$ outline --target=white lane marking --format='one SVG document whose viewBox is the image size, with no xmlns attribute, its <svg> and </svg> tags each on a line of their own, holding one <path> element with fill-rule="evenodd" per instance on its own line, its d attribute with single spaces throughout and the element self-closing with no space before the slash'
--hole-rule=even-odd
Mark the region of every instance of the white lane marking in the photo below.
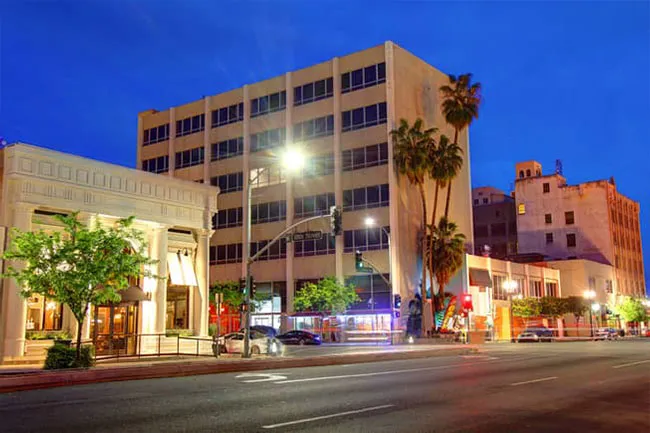
<svg viewBox="0 0 650 433">
<path fill-rule="evenodd" d="M 615 369 L 621 368 L 637 365 L 650 362 L 650 360 L 641 360 L 643 361 L 632 362 L 611 367 Z"/>
<path fill-rule="evenodd" d="M 425 371 L 452 368 L 469 365 L 486 364 L 490 362 L 488 360 L 480 362 L 458 363 L 454 364 L 439 366 L 426 367 L 407 369 L 385 371 L 368 373 L 351 374 L 347 375 L 327 376 L 279 381 L 273 382 L 276 384 L 282 384 L 302 382 L 306 382 L 330 380 L 342 379 L 360 377 L 367 377 L 403 373 Z M 524 359 L 523 357 L 518 359 Z"/>
<path fill-rule="evenodd" d="M 392 404 L 386 404 L 388 405 L 383 405 L 371 407 L 355 410 L 338 413 L 334 414 L 315 417 L 302 419 L 275 424 L 262 426 L 262 428 L 267 429 L 273 429 L 275 428 L 304 423 L 331 418 L 344 416 L 348 415 L 361 413 L 383 409 L 396 406 Z"/>
<path fill-rule="evenodd" d="M 498 357 L 494 357 L 487 355 L 458 355 L 462 358 L 467 359 L 479 359 L 494 360 L 499 359 Z"/>
<path fill-rule="evenodd" d="M 286 380 L 288 377 L 274 373 L 243 373 L 234 377 L 239 379 L 244 378 L 248 378 L 263 377 L 262 379 L 244 380 L 243 383 L 253 383 L 262 382 L 275 381 Z"/>
<path fill-rule="evenodd" d="M 554 376 L 553 376 L 551 377 L 541 378 L 527 381 L 512 383 L 511 386 L 517 386 L 521 385 L 534 383 L 552 380 L 559 378 Z"/>
</svg>

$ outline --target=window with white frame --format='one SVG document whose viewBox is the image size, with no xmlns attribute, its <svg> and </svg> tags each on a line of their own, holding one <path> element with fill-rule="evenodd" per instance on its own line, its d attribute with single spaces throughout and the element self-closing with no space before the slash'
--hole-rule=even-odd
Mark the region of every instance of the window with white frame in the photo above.
<svg viewBox="0 0 650 433">
<path fill-rule="evenodd" d="M 327 154 L 325 155 L 316 155 L 306 160 L 304 165 L 302 168 L 300 176 L 304 178 L 324 176 L 334 173 L 334 154 Z"/>
<path fill-rule="evenodd" d="M 328 78 L 305 84 L 300 86 L 294 87 L 294 106 L 298 106 L 328 98 L 333 96 L 333 77 Z"/>
<path fill-rule="evenodd" d="M 358 188 L 351 190 L 343 190 L 343 210 L 357 210 L 388 206 L 389 202 L 389 188 L 388 184 L 384 184 L 378 185 Z"/>
<path fill-rule="evenodd" d="M 243 219 L 243 207 L 235 207 L 237 208 L 222 209 L 218 211 L 218 213 L 213 216 L 213 229 L 220 229 L 241 226 Z"/>
<path fill-rule="evenodd" d="M 384 164 L 388 164 L 388 147 L 387 143 L 376 144 L 342 151 L 342 167 L 343 171 L 350 171 Z"/>
<path fill-rule="evenodd" d="M 386 78 L 386 66 L 385 62 L 384 62 L 344 73 L 341 76 L 341 93 L 346 93 L 357 90 L 377 85 L 385 82 Z"/>
<path fill-rule="evenodd" d="M 276 201 L 254 204 L 251 205 L 251 224 L 255 224 L 279 221 L 286 219 L 286 203 L 285 199 L 280 201 Z"/>
<path fill-rule="evenodd" d="M 255 152 L 260 150 L 274 148 L 285 144 L 286 138 L 286 133 L 285 128 L 277 128 L 275 129 L 267 130 L 250 136 L 251 143 L 250 144 L 251 148 L 251 152 Z"/>
<path fill-rule="evenodd" d="M 225 159 L 237 156 L 243 154 L 243 137 L 237 137 L 212 144 L 211 160 L 213 161 Z"/>
<path fill-rule="evenodd" d="M 333 135 L 334 131 L 334 115 L 328 115 L 322 117 L 311 119 L 295 124 L 294 125 L 294 134 L 293 139 L 295 142 L 302 141 L 306 141 L 311 139 Z"/>
<path fill-rule="evenodd" d="M 252 188 L 257 188 L 281 184 L 286 182 L 286 175 L 282 167 L 278 166 L 272 166 L 270 167 L 263 167 L 250 170 L 250 178 Z"/>
<path fill-rule="evenodd" d="M 297 198 L 294 199 L 294 218 L 301 218 L 319 215 L 324 215 L 330 212 L 330 207 L 335 205 L 335 193 L 325 193 L 322 194 Z"/>
<path fill-rule="evenodd" d="M 282 91 L 278 92 L 252 99 L 251 100 L 251 117 L 255 117 L 274 112 L 284 110 L 286 107 L 286 91 Z"/>
<path fill-rule="evenodd" d="M 387 109 L 386 102 L 382 102 L 377 104 L 373 104 L 365 107 L 361 107 L 347 111 L 342 112 L 342 132 L 352 131 L 364 128 L 386 123 L 387 119 Z"/>
<path fill-rule="evenodd" d="M 357 251 L 364 251 L 386 249 L 388 248 L 388 236 L 386 232 L 390 233 L 390 229 L 388 226 L 383 228 L 379 227 L 375 227 L 344 231 L 344 252 L 349 253 Z"/>
<path fill-rule="evenodd" d="M 163 173 L 168 171 L 169 167 L 169 156 L 165 155 L 159 157 L 143 160 L 142 165 L 142 170 L 147 171 L 153 173 Z"/>
<path fill-rule="evenodd" d="M 529 296 L 532 297 L 539 298 L 543 296 L 543 291 L 542 282 L 539 280 L 530 280 L 530 292 Z"/>
<path fill-rule="evenodd" d="M 310 256 L 334 254 L 336 250 L 335 245 L 335 237 L 330 233 L 323 233 L 322 238 L 318 240 L 314 240 L 294 241 L 294 257 L 306 257 Z"/>
<path fill-rule="evenodd" d="M 200 147 L 191 149 L 175 153 L 175 168 L 178 169 L 203 164 L 204 160 L 204 147 Z"/>
<path fill-rule="evenodd" d="M 244 112 L 243 103 L 238 103 L 227 107 L 223 107 L 216 110 L 212 111 L 212 126 L 213 128 L 229 124 L 238 122 L 243 120 L 244 116 Z"/>
<path fill-rule="evenodd" d="M 548 281 L 545 283 L 546 289 L 546 296 L 553 297 L 558 297 L 559 293 L 558 290 L 558 286 L 557 282 L 553 281 Z"/>
<path fill-rule="evenodd" d="M 169 137 L 169 123 L 151 128 L 143 131 L 143 146 L 154 144 L 159 142 L 167 140 Z"/>
</svg>

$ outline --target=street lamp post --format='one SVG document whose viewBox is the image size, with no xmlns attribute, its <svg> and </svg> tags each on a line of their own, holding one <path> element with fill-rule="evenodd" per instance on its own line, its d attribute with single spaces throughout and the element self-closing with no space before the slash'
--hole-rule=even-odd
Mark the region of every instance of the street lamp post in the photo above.
<svg viewBox="0 0 650 433">
<path fill-rule="evenodd" d="M 251 275 L 251 266 L 253 261 L 251 255 L 251 221 L 252 205 L 251 201 L 252 195 L 252 185 L 259 177 L 262 172 L 258 171 L 256 176 L 248 181 L 247 190 L 247 208 L 248 210 L 245 225 L 245 240 L 247 247 L 246 272 L 246 283 L 245 300 L 244 302 L 246 307 L 244 317 L 244 340 L 242 357 L 246 358 L 250 357 L 250 330 L 251 308 L 251 292 L 252 286 Z M 287 149 L 282 158 L 282 165 L 287 168 L 293 171 L 301 169 L 304 164 L 304 155 L 300 152 L 294 149 Z"/>
<path fill-rule="evenodd" d="M 388 255 L 388 261 L 389 275 L 388 280 L 389 284 L 389 288 L 391 295 L 389 300 L 390 304 L 389 306 L 392 312 L 394 306 L 393 304 L 392 281 L 392 269 L 391 262 L 392 258 L 391 243 L 391 239 L 390 232 L 387 231 L 385 227 L 381 226 L 380 227 L 384 234 L 385 233 L 387 237 Z M 366 227 L 371 227 L 375 226 L 375 222 L 374 218 L 370 217 L 366 217 L 364 222 L 365 222 Z M 371 289 L 371 299 L 372 301 L 371 308 L 374 314 L 374 289 L 373 284 L 372 280 L 370 285 Z M 393 315 L 391 312 L 391 344 L 393 340 L 392 331 Z"/>
<path fill-rule="evenodd" d="M 589 305 L 590 331 L 590 337 L 594 337 L 593 328 L 593 306 L 591 301 L 596 298 L 596 294 L 594 290 L 587 290 L 583 292 L 583 298 L 589 302 L 590 306 Z"/>
<path fill-rule="evenodd" d="M 518 283 L 514 280 L 508 280 L 503 283 L 503 288 L 508 293 L 509 303 L 509 313 L 510 335 L 510 341 L 512 342 L 514 338 L 513 335 L 513 321 L 512 306 L 512 302 L 513 294 L 518 290 Z"/>
</svg>

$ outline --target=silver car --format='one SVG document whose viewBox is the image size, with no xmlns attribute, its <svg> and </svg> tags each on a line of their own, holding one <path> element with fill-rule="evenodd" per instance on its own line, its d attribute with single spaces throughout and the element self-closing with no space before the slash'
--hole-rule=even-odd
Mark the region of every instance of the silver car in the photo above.
<svg viewBox="0 0 650 433">
<path fill-rule="evenodd" d="M 251 332 L 250 345 L 249 349 L 251 355 L 256 355 L 265 354 L 275 356 L 282 354 L 282 345 L 277 339 L 268 337 L 262 333 L 256 332 Z M 213 339 L 213 351 L 216 355 L 218 349 L 219 353 L 242 353 L 244 346 L 244 332 L 233 332 Z"/>
</svg>

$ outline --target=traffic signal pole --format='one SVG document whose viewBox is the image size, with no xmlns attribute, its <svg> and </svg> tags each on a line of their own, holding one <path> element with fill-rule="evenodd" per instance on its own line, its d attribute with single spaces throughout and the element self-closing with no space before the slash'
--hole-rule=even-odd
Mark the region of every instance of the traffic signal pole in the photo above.
<svg viewBox="0 0 650 433">
<path fill-rule="evenodd" d="M 250 357 L 250 324 L 252 280 L 251 265 L 272 246 L 294 229 L 303 224 L 313 221 L 326 218 L 338 221 L 338 222 L 333 221 L 333 234 L 336 235 L 340 234 L 340 223 L 341 213 L 339 209 L 334 207 L 330 208 L 330 214 L 310 217 L 293 224 L 283 230 L 254 255 L 250 257 L 251 225 L 251 184 L 249 181 L 248 190 L 248 215 L 246 221 L 246 240 L 248 247 L 248 257 L 246 261 L 246 281 L 244 323 L 244 349 L 241 357 L 247 358 Z"/>
</svg>

